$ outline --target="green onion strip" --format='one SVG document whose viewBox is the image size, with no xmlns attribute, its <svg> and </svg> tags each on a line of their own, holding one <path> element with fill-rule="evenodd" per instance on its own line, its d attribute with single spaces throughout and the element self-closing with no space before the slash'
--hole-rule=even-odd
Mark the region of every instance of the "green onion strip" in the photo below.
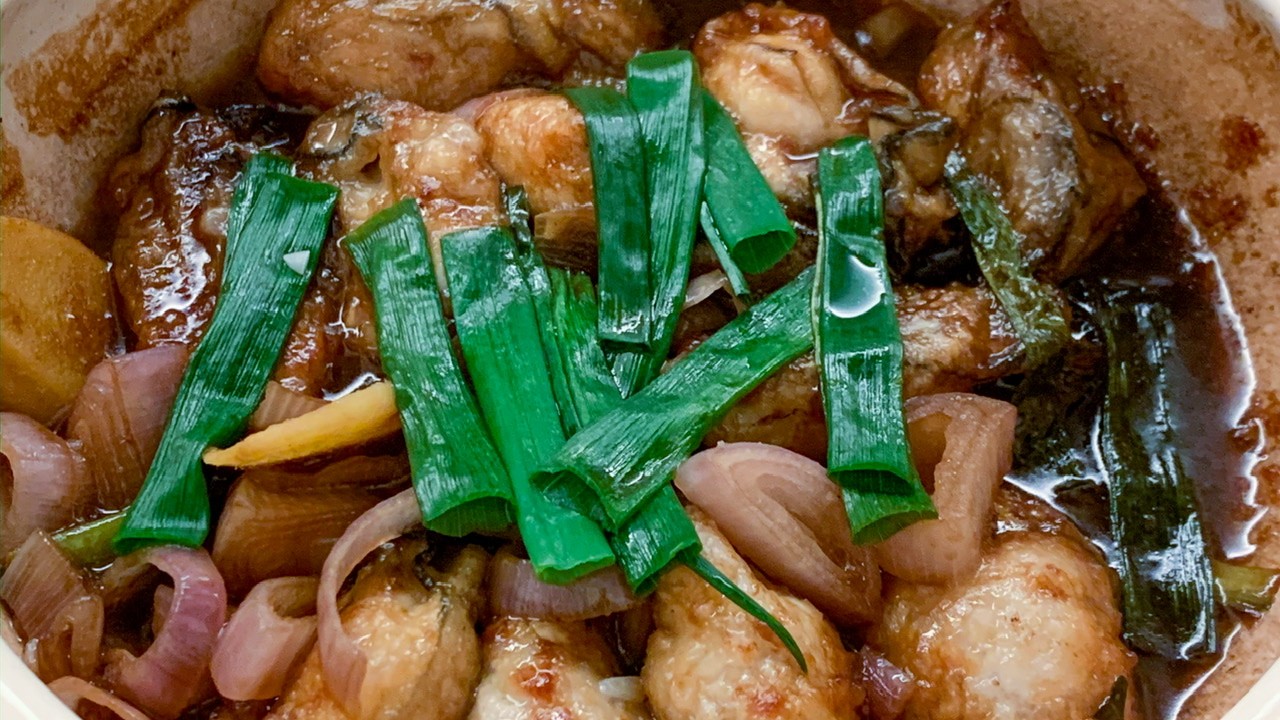
<svg viewBox="0 0 1280 720">
<path fill-rule="evenodd" d="M 567 90 L 565 94 L 583 114 L 589 138 L 599 250 L 599 303 L 598 334 L 603 342 L 634 345 L 633 350 L 642 351 L 648 348 L 651 340 L 653 306 L 650 287 L 652 254 L 650 245 L 644 144 L 639 118 L 627 98 L 610 87 L 582 87 Z"/>
<path fill-rule="evenodd" d="M 503 531 L 511 524 L 512 486 L 480 417 L 475 400 L 465 383 L 453 351 L 442 308 L 425 227 L 414 199 L 407 199 L 379 213 L 347 237 L 345 242 L 373 295 L 383 364 L 394 385 L 408 449 L 413 483 L 427 528 L 445 535 L 462 536 L 473 532 L 494 533 Z"/>
<path fill-rule="evenodd" d="M 1025 263 L 1021 248 L 1023 241 L 991 192 L 967 167 L 961 155 L 954 152 L 946 162 L 946 180 L 962 216 L 973 237 L 973 247 L 979 267 L 992 291 L 1007 314 L 1024 347 L 1028 370 L 1037 367 L 1053 357 L 1071 338 L 1070 325 L 1059 293 L 1054 287 L 1035 278 Z"/>
<path fill-rule="evenodd" d="M 570 509 L 551 503 L 529 485 L 529 479 L 537 465 L 551 458 L 565 442 L 534 299 L 517 258 L 516 242 L 508 229 L 491 227 L 455 232 L 441 240 L 458 335 L 482 414 L 509 473 L 514 494 L 518 526 L 531 562 L 542 581 L 562 584 L 614 563 L 614 556 L 601 530 L 594 522 Z"/>
<path fill-rule="evenodd" d="M 150 471 L 115 540 L 116 549 L 122 553 L 153 544 L 202 545 L 209 532 L 210 506 L 201 456 L 208 446 L 223 446 L 240 434 L 259 403 L 291 327 L 298 305 L 314 271 L 327 234 L 337 195 L 336 188 L 288 176 L 289 163 L 278 157 L 259 155 L 250 160 L 234 194 L 228 228 L 222 291 L 205 334 L 193 352 Z M 301 271 L 293 269 L 303 259 Z"/>
<path fill-rule="evenodd" d="M 769 185 L 747 150 L 733 119 L 714 97 L 704 90 L 702 94 L 706 132 L 707 164 L 704 192 L 705 209 L 702 215 L 702 226 L 714 250 L 721 244 L 731 261 L 730 265 L 752 274 L 768 270 L 790 251 L 796 240 L 795 230 Z M 734 273 L 726 265 L 725 270 L 731 279 Z"/>
<path fill-rule="evenodd" d="M 882 541 L 912 522 L 938 516 L 913 466 L 903 412 L 903 348 L 888 273 L 883 238 L 883 197 L 877 159 L 869 140 L 850 137 L 822 151 L 819 158 L 819 252 L 813 304 L 817 351 L 829 438 L 828 473 L 841 488 L 854 537 L 859 544 Z"/>
</svg>

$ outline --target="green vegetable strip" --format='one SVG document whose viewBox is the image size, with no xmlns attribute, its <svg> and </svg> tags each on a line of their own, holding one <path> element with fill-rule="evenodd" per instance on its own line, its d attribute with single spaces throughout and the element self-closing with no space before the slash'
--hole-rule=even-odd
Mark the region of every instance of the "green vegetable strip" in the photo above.
<svg viewBox="0 0 1280 720">
<path fill-rule="evenodd" d="M 785 626 L 753 598 L 735 584 L 716 567 L 698 553 L 688 553 L 682 560 L 690 569 L 723 595 L 750 615 L 764 623 L 774 632 L 794 658 L 803 672 L 807 673 L 808 669 L 806 660 L 798 645 Z"/>
<path fill-rule="evenodd" d="M 883 238 L 883 197 L 877 159 L 869 140 L 851 137 L 823 150 L 819 158 L 819 251 L 814 299 L 817 357 L 820 368 L 829 439 L 828 472 L 841 487 L 855 541 L 863 544 L 881 541 L 912 522 L 938 515 L 913 466 L 903 414 L 903 348 L 889 279 Z"/>
<path fill-rule="evenodd" d="M 109 514 L 99 518 L 72 526 L 53 535 L 53 541 L 76 562 L 85 567 L 94 568 L 104 566 L 115 557 L 112 545 L 112 540 L 123 526 L 127 517 L 127 509 Z"/>
<path fill-rule="evenodd" d="M 673 486 L 668 483 L 662 485 L 656 493 L 646 501 L 632 517 L 621 524 L 611 536 L 613 548 L 630 586 L 637 595 L 646 595 L 654 590 L 662 573 L 676 560 L 686 553 L 696 554 L 701 551 L 701 543 L 694 526 L 681 504 Z"/>
<path fill-rule="evenodd" d="M 561 584 L 614 563 L 613 553 L 598 526 L 586 517 L 548 501 L 530 486 L 529 479 L 537 465 L 551 458 L 565 443 L 544 350 L 534 299 L 517 262 L 515 240 L 507 229 L 494 227 L 450 233 L 442 242 L 445 266 L 451 291 L 458 335 L 482 413 L 509 474 L 515 498 L 518 525 L 532 564 L 543 581 Z"/>
<path fill-rule="evenodd" d="M 603 87 L 582 87 L 567 90 L 565 94 L 583 114 L 589 138 L 599 250 L 599 304 L 598 333 L 603 341 L 649 348 L 653 307 L 650 288 L 652 255 L 650 245 L 644 146 L 639 118 L 628 100 L 614 89 Z"/>
<path fill-rule="evenodd" d="M 769 269 L 790 251 L 796 240 L 795 230 L 769 185 L 748 152 L 733 119 L 714 97 L 704 89 L 702 93 L 705 123 L 707 166 L 703 195 L 716 230 L 734 263 L 746 273 L 759 273 Z M 708 223 L 704 217 L 703 226 L 705 231 Z"/>
<path fill-rule="evenodd" d="M 750 291 L 748 282 L 742 271 L 731 257 L 729 249 L 724 240 L 705 201 L 701 206 L 700 215 L 701 227 L 709 245 L 712 249 L 722 269 L 728 278 L 734 294 L 741 298 L 749 297 Z"/>
<path fill-rule="evenodd" d="M 651 236 L 651 292 L 652 316 L 649 353 L 621 352 L 613 357 L 613 371 L 625 396 L 632 395 L 659 373 L 669 351 L 688 282 L 693 243 L 695 239 L 705 165 L 702 100 L 696 65 L 688 51 L 663 51 L 639 55 L 628 64 L 628 97 L 638 113 L 644 140 L 649 199 L 649 225 Z"/>
<path fill-rule="evenodd" d="M 792 282 L 753 307 L 721 329 L 645 389 L 578 433 L 534 479 L 535 486 L 545 489 L 553 500 L 576 508 L 609 530 L 615 530 L 629 519 L 670 480 L 677 465 L 692 452 L 712 425 L 738 400 L 775 371 L 813 346 L 808 306 L 813 273 L 807 270 Z"/>
<path fill-rule="evenodd" d="M 1071 339 L 1070 325 L 1058 292 L 1053 286 L 1037 280 L 1026 265 L 1022 253 L 1023 238 L 1015 230 L 996 199 L 979 178 L 970 173 L 959 153 L 952 153 L 946 164 L 946 180 L 964 221 L 973 236 L 973 246 L 979 266 L 989 286 L 1007 314 L 1024 347 L 1028 369 L 1035 368 L 1054 356 Z"/>
<path fill-rule="evenodd" d="M 1239 565 L 1213 560 L 1212 566 L 1217 585 L 1223 601 L 1231 607 L 1260 616 L 1269 610 L 1274 602 L 1277 591 L 1280 586 L 1280 570 Z"/>
<path fill-rule="evenodd" d="M 1128 678 L 1121 676 L 1115 680 L 1111 693 L 1094 715 L 1094 720 L 1125 720 L 1127 714 L 1125 710 L 1128 697 Z"/>
<path fill-rule="evenodd" d="M 394 384 L 410 460 L 413 483 L 427 528 L 447 535 L 461 536 L 474 532 L 503 532 L 510 524 L 513 498 L 510 481 L 483 425 L 474 398 L 464 382 L 452 348 L 441 305 L 425 228 L 415 201 L 409 198 L 379 213 L 346 238 L 346 244 L 373 295 L 383 367 Z"/>
<path fill-rule="evenodd" d="M 1110 513 L 1123 592 L 1126 640 L 1135 648 L 1179 660 L 1217 650 L 1214 580 L 1195 499 L 1193 482 L 1185 474 L 1179 454 L 1169 402 L 1168 367 L 1175 355 L 1172 320 L 1168 307 L 1128 294 L 1112 296 L 1097 305 L 1096 318 L 1106 341 L 1109 374 L 1098 443 L 1109 483 Z"/>
<path fill-rule="evenodd" d="M 238 437 L 259 402 L 292 325 L 296 310 L 316 265 L 327 233 L 338 190 L 275 172 L 276 160 L 252 162 L 237 187 L 227 237 L 227 251 L 222 289 L 211 320 L 188 365 L 153 464 L 125 522 L 114 542 L 121 553 L 154 544 L 201 545 L 209 533 L 210 509 L 201 456 L 209 445 L 223 446 Z M 290 267 L 284 256 L 305 252 L 306 266 L 301 274 Z"/>
</svg>

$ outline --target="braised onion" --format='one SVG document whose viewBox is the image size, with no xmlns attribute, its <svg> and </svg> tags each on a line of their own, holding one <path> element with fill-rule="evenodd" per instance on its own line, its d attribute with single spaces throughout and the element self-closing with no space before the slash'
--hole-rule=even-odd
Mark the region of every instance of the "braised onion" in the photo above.
<svg viewBox="0 0 1280 720">
<path fill-rule="evenodd" d="M 90 588 L 83 573 L 62 553 L 47 534 L 36 530 L 20 547 L 8 569 L 0 579 L 0 595 L 12 613 L 16 628 L 27 642 L 27 649 L 39 676 L 47 680 L 70 674 L 85 678 L 92 677 L 97 670 L 103 634 L 104 610 L 102 597 Z"/>
<path fill-rule="evenodd" d="M 943 583 L 972 574 L 980 563 L 982 541 L 990 529 L 995 492 L 1011 464 L 1017 409 L 1009 403 L 966 393 L 948 393 L 912 398 L 905 403 L 908 433 L 916 465 L 932 495 L 940 517 L 910 526 L 874 548 L 881 566 L 892 575 L 912 582 Z"/>
<path fill-rule="evenodd" d="M 70 709 L 77 712 L 81 702 L 89 702 L 113 713 L 121 720 L 151 720 L 147 715 L 114 694 L 83 679 L 71 676 L 65 676 L 49 682 L 49 689 Z"/>
<path fill-rule="evenodd" d="M 615 566 L 596 571 L 568 585 L 561 586 L 545 583 L 538 579 L 530 561 L 516 557 L 507 549 L 496 554 L 490 569 L 491 609 L 496 616 L 503 616 L 567 620 L 583 620 L 621 612 L 637 605 L 640 601 L 631 591 L 621 570 Z"/>
<path fill-rule="evenodd" d="M 414 491 L 406 490 L 380 503 L 356 520 L 340 538 L 324 563 L 317 595 L 318 647 L 325 682 L 331 694 L 350 716 L 359 717 L 365 678 L 368 668 L 368 659 L 364 651 L 344 630 L 338 608 L 338 596 L 347 577 L 373 550 L 421 525 L 421 513 Z"/>
<path fill-rule="evenodd" d="M 215 646 L 211 664 L 212 679 L 219 693 L 225 698 L 236 701 L 263 700 L 278 696 L 300 665 L 315 639 L 317 622 L 314 614 L 318 580 L 311 577 L 282 577 L 263 581 L 251 590 L 224 628 Z"/>
<path fill-rule="evenodd" d="M 306 414 L 327 404 L 325 400 L 289 389 L 273 379 L 267 383 L 262 400 L 249 420 L 248 431 L 254 432 Z"/>
<path fill-rule="evenodd" d="M 914 678 L 910 672 L 895 665 L 877 651 L 865 645 L 858 654 L 861 684 L 867 693 L 867 705 L 873 720 L 896 720 L 904 713 L 914 691 Z"/>
<path fill-rule="evenodd" d="M 144 481 L 161 439 L 187 360 L 187 351 L 184 346 L 166 345 L 114 357 L 101 362 L 91 371 L 70 412 L 66 433 L 68 439 L 79 443 L 96 490 L 96 504 L 103 509 L 120 509 L 132 502 Z"/>
<path fill-rule="evenodd" d="M 87 514 L 91 508 L 94 492 L 85 461 L 68 443 L 37 422 L 23 415 L 5 412 L 0 414 L 0 452 L 8 461 L 9 473 L 0 472 L 0 515 L 4 516 L 0 529 L 0 555 L 6 555 L 20 545 L 36 530 L 54 531 Z"/>
<path fill-rule="evenodd" d="M 172 603 L 162 628 L 145 652 L 137 657 L 124 650 L 116 651 L 109 659 L 104 675 L 117 694 L 154 716 L 173 719 L 199 698 L 204 679 L 207 675 L 215 641 L 226 620 L 227 608 L 226 591 L 221 577 L 205 550 L 170 546 L 161 546 L 141 551 L 137 560 L 154 566 L 172 578 L 174 590 Z"/>
<path fill-rule="evenodd" d="M 835 621 L 846 625 L 877 620 L 881 608 L 879 570 L 870 550 L 854 544 L 838 487 L 828 478 L 822 465 L 784 448 L 758 443 L 730 443 L 698 453 L 678 468 L 675 483 L 690 501 L 708 513 L 735 548 L 770 577 L 811 602 Z"/>
</svg>

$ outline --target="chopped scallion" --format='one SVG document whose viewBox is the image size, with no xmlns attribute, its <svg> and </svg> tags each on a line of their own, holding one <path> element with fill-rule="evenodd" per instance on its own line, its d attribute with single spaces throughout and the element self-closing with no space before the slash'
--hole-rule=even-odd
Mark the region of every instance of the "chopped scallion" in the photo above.
<svg viewBox="0 0 1280 720">
<path fill-rule="evenodd" d="M 445 535 L 462 536 L 473 532 L 498 533 L 510 526 L 513 497 L 510 481 L 481 419 L 475 401 L 462 376 L 446 326 L 425 227 L 414 199 L 407 199 L 379 213 L 347 237 L 345 242 L 373 295 L 383 364 L 395 387 L 411 466 L 413 483 L 426 526 Z"/>
<path fill-rule="evenodd" d="M 681 559 L 686 566 L 737 606 L 770 628 L 789 651 L 803 672 L 807 673 L 808 667 L 803 653 L 785 626 L 753 598 L 735 584 L 717 568 L 700 554 L 688 553 Z"/>
<path fill-rule="evenodd" d="M 1261 615 L 1270 609 L 1280 588 L 1280 570 L 1241 565 L 1213 560 L 1212 565 L 1215 579 L 1223 601 L 1230 607 L 1256 615 Z"/>
<path fill-rule="evenodd" d="M 712 222 L 712 229 L 720 238 L 734 264 L 745 273 L 759 273 L 769 269 L 790 251 L 796 240 L 795 230 L 782 207 L 746 148 L 733 119 L 714 97 L 704 90 L 702 94 L 705 124 L 707 165 L 704 192 L 706 210 L 702 224 L 706 232 L 709 218 Z"/>
<path fill-rule="evenodd" d="M 567 90 L 565 94 L 577 107 L 585 119 L 590 148 L 599 251 L 599 337 L 605 342 L 634 345 L 636 350 L 648 349 L 650 343 L 653 307 L 650 288 L 652 254 L 650 245 L 644 144 L 639 118 L 628 99 L 610 87 L 582 87 Z"/>
<path fill-rule="evenodd" d="M 1036 279 L 1027 265 L 1022 254 L 1023 238 L 1019 235 L 993 195 L 977 176 L 971 174 L 960 153 L 953 153 L 946 162 L 946 180 L 964 221 L 973 236 L 972 244 L 979 267 L 992 291 L 1007 314 L 1024 347 L 1027 367 L 1035 368 L 1051 358 L 1071 339 L 1070 326 L 1060 294 L 1055 288 Z"/>
<path fill-rule="evenodd" d="M 123 526 L 127 516 L 127 509 L 108 514 L 96 519 L 71 526 L 54 534 L 52 540 L 76 562 L 84 567 L 95 568 L 107 564 L 115 555 L 112 545 L 112 540 Z"/>
<path fill-rule="evenodd" d="M 1095 303 L 1094 314 L 1107 346 L 1107 386 L 1098 441 L 1109 486 L 1111 522 L 1123 592 L 1125 638 L 1134 647 L 1172 659 L 1183 659 L 1217 651 L 1217 641 L 1214 579 L 1191 478 L 1186 477 L 1178 449 L 1169 397 L 1168 368 L 1175 355 L 1174 329 L 1169 307 L 1134 293 L 1114 293 Z"/>
<path fill-rule="evenodd" d="M 805 271 L 788 285 L 761 301 L 717 332 L 644 389 L 574 436 L 555 458 L 534 476 L 534 484 L 546 490 L 553 500 L 578 509 L 609 530 L 617 530 L 670 481 L 677 465 L 689 456 L 712 425 L 738 400 L 785 364 L 813 347 L 809 312 L 812 271 Z"/>
<path fill-rule="evenodd" d="M 562 584 L 614 563 L 613 553 L 596 523 L 570 509 L 551 503 L 529 485 L 529 479 L 537 465 L 551 458 L 565 442 L 534 301 L 518 261 L 515 239 L 506 228 L 491 227 L 454 232 L 441 241 L 459 338 L 481 411 L 510 477 L 516 505 L 516 519 L 530 559 L 541 581 Z"/>
<path fill-rule="evenodd" d="M 279 158 L 260 156 L 250 161 L 232 199 L 222 289 L 211 321 L 190 360 L 150 471 L 114 543 L 120 553 L 155 544 L 201 545 L 209 533 L 210 507 L 201 457 L 208 445 L 223 446 L 240 434 L 259 403 L 281 351 L 327 235 L 338 190 L 330 186 L 306 181 L 278 172 L 288 164 Z M 305 273 L 297 273 L 284 262 L 286 254 L 309 252 Z"/>
<path fill-rule="evenodd" d="M 749 284 L 743 272 L 732 258 L 729 249 L 716 224 L 705 201 L 701 206 L 700 215 L 701 227 L 705 236 L 729 282 L 734 294 L 741 298 L 749 297 L 750 292 Z"/>
<path fill-rule="evenodd" d="M 841 488 L 856 543 L 877 543 L 917 520 L 938 517 L 913 465 L 903 414 L 903 348 L 888 274 L 883 235 L 883 199 L 878 162 L 869 140 L 851 137 L 823 150 L 819 158 L 819 253 L 814 294 L 815 337 L 829 438 L 828 473 Z"/>
</svg>

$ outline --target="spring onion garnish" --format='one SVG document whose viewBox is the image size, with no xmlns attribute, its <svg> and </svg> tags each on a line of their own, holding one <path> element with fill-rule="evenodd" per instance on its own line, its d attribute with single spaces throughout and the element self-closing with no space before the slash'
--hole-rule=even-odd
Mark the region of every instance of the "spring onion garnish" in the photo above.
<svg viewBox="0 0 1280 720">
<path fill-rule="evenodd" d="M 1222 601 L 1230 607 L 1255 615 L 1262 615 L 1270 609 L 1280 588 L 1280 570 L 1240 565 L 1215 560 L 1211 563 Z"/>
<path fill-rule="evenodd" d="M 1128 698 L 1128 678 L 1121 676 L 1115 680 L 1111 693 L 1093 716 L 1094 720 L 1124 720 L 1127 714 L 1125 710 Z"/>
<path fill-rule="evenodd" d="M 952 153 L 945 166 L 947 183 L 963 218 L 973 237 L 973 247 L 979 267 L 992 291 L 1007 314 L 1024 347 L 1028 369 L 1036 367 L 1054 356 L 1070 339 L 1070 327 L 1059 292 L 1052 286 L 1035 279 L 1022 256 L 1023 239 L 1015 229 L 995 198 L 979 178 L 972 174 L 959 153 Z"/>
<path fill-rule="evenodd" d="M 849 137 L 822 151 L 819 158 L 819 250 L 814 296 L 815 336 L 829 438 L 828 473 L 841 488 L 855 541 L 866 544 L 881 541 L 911 523 L 938 515 L 913 466 L 903 415 L 903 348 L 888 274 L 883 235 L 883 199 L 878 162 L 869 140 Z"/>
<path fill-rule="evenodd" d="M 628 520 L 673 477 L 674 470 L 695 448 L 712 425 L 738 400 L 779 368 L 813 346 L 809 314 L 812 271 L 805 271 L 796 279 L 734 319 L 644 389 L 574 436 L 555 458 L 533 477 L 535 486 L 543 488 L 554 501 L 575 507 L 612 532 Z"/>
<path fill-rule="evenodd" d="M 288 334 L 326 237 L 338 191 L 331 186 L 305 181 L 280 172 L 288 164 L 278 158 L 259 156 L 250 161 L 235 191 L 228 227 L 222 292 L 204 336 L 192 354 L 151 469 L 114 544 L 121 553 L 154 544 L 177 544 L 195 547 L 203 543 L 209 531 L 210 509 L 201 456 L 208 445 L 223 446 L 240 434 L 260 400 Z M 300 275 L 287 265 L 283 256 L 300 251 L 309 251 L 307 271 Z"/>
<path fill-rule="evenodd" d="M 596 309 L 590 281 L 552 268 L 550 279 L 553 290 L 556 323 L 560 330 L 561 372 L 569 376 L 556 389 L 569 395 L 560 399 L 566 431 L 572 434 L 606 414 L 622 402 L 621 394 L 610 378 L 604 357 L 593 335 Z M 661 574 L 677 559 L 693 558 L 695 572 L 702 567 L 696 564 L 701 545 L 697 532 L 670 484 L 666 484 L 610 536 L 611 545 L 633 591 L 642 596 L 654 590 Z M 791 637 L 780 623 L 726 578 L 713 578 L 703 574 L 705 578 L 739 606 L 774 630 L 793 653 L 797 650 Z M 801 668 L 805 666 L 802 654 L 796 656 Z"/>
<path fill-rule="evenodd" d="M 510 482 L 479 415 L 475 400 L 463 380 L 447 330 L 422 217 L 414 200 L 407 199 L 377 214 L 344 240 L 374 297 L 380 348 L 385 369 L 394 385 L 408 449 L 414 486 L 427 528 L 448 535 L 461 536 L 474 532 L 499 532 L 510 526 L 513 497 Z"/>
<path fill-rule="evenodd" d="M 570 89 L 565 93 L 583 115 L 588 133 L 594 189 L 598 243 L 600 250 L 598 262 L 599 292 L 599 337 L 606 342 L 634 345 L 636 351 L 649 348 L 653 307 L 650 288 L 652 255 L 650 244 L 644 145 L 639 118 L 628 99 L 610 87 L 582 87 Z"/>
<path fill-rule="evenodd" d="M 515 499 L 517 521 L 527 552 L 540 580 L 561 585 L 614 562 L 613 553 L 598 526 L 584 516 L 546 500 L 528 482 L 535 468 L 553 456 L 565 442 L 544 349 L 535 302 L 517 261 L 515 240 L 506 228 L 489 227 L 452 233 L 441 242 L 453 302 L 457 331 L 480 409 L 508 472 Z"/>
<path fill-rule="evenodd" d="M 696 64 L 688 51 L 651 52 L 636 57 L 628 65 L 628 97 L 638 114 L 644 140 L 651 243 L 651 294 L 652 316 L 649 352 L 619 352 L 612 357 L 613 371 L 626 397 L 632 395 L 660 372 L 670 348 L 687 285 L 697 224 L 705 165 L 702 99 Z"/>
<path fill-rule="evenodd" d="M 1184 659 L 1217 650 L 1214 579 L 1196 503 L 1193 482 L 1186 475 L 1178 452 L 1169 398 L 1168 365 L 1175 356 L 1174 331 L 1169 308 L 1135 293 L 1116 293 L 1095 304 L 1095 316 L 1107 345 L 1107 385 L 1098 443 L 1109 485 L 1111 523 L 1123 590 L 1125 639 L 1136 648 L 1173 659 Z"/>
<path fill-rule="evenodd" d="M 699 554 L 689 553 L 682 558 L 684 564 L 732 602 L 749 614 L 764 623 L 775 633 L 797 662 L 803 672 L 807 673 L 807 662 L 797 643 L 784 625 L 749 595 L 739 588 L 716 567 Z"/>
<path fill-rule="evenodd" d="M 98 518 L 71 526 L 54 534 L 52 540 L 71 558 L 83 567 L 96 568 L 107 564 L 115 555 L 112 545 L 113 539 L 123 526 L 127 517 L 127 509 L 108 514 Z"/>
<path fill-rule="evenodd" d="M 790 251 L 796 240 L 795 230 L 773 192 L 745 146 L 733 119 L 712 95 L 704 90 L 702 94 L 705 121 L 707 166 L 704 196 L 709 215 L 704 214 L 702 224 L 706 233 L 709 219 L 733 261 L 744 273 L 759 273 L 769 269 Z"/>
<path fill-rule="evenodd" d="M 733 260 L 728 247 L 718 229 L 707 205 L 705 200 L 700 209 L 700 220 L 703 233 L 728 279 L 733 293 L 740 298 L 745 298 L 749 296 L 750 290 L 748 282 L 743 272 Z"/>
</svg>

